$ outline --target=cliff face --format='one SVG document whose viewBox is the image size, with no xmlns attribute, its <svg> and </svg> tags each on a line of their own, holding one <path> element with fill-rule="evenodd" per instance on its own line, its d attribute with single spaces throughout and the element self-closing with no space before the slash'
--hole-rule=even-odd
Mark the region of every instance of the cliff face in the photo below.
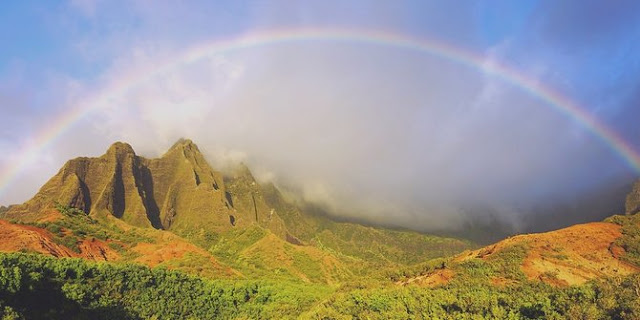
<svg viewBox="0 0 640 320">
<path fill-rule="evenodd" d="M 625 207 L 625 212 L 627 215 L 634 214 L 640 212 L 640 180 L 633 185 L 632 190 L 627 196 L 626 198 Z"/>
<path fill-rule="evenodd" d="M 211 168 L 195 144 L 189 140 L 180 140 L 159 159 L 147 159 L 136 155 L 131 146 L 120 142 L 113 144 L 104 155 L 96 158 L 79 158 L 68 161 L 58 173 L 46 183 L 32 199 L 21 205 L 12 207 L 3 216 L 7 218 L 28 221 L 38 220 L 50 212 L 56 203 L 77 208 L 95 217 L 111 215 L 135 226 L 182 231 L 203 229 L 220 232 L 236 227 L 244 227 L 256 223 L 284 237 L 285 229 L 281 219 L 266 204 L 259 186 L 247 168 L 243 166 L 226 177 Z"/>
<path fill-rule="evenodd" d="M 136 221 L 138 225 L 149 225 L 144 206 L 145 202 L 138 190 L 139 185 L 137 177 L 142 165 L 140 158 L 136 156 L 130 145 L 122 143 L 114 143 L 103 156 L 96 158 L 78 158 L 68 161 L 58 173 L 46 183 L 33 198 L 21 205 L 14 206 L 5 213 L 6 217 L 25 221 L 36 220 L 45 213 L 52 209 L 54 203 L 71 206 L 82 210 L 88 213 L 107 211 L 117 217 L 131 222 Z"/>
</svg>

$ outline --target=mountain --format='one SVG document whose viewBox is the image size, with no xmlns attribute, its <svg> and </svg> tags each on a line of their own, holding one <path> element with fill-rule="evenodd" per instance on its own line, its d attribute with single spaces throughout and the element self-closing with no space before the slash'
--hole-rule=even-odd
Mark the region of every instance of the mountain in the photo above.
<svg viewBox="0 0 640 320">
<path fill-rule="evenodd" d="M 101 157 L 72 159 L 27 202 L 0 210 L 0 319 L 183 319 L 187 318 L 374 319 L 640 319 L 640 215 L 634 214 L 639 199 L 640 181 L 627 197 L 627 214 L 549 232 L 515 235 L 481 248 L 469 241 L 402 230 L 392 230 L 336 220 L 306 205 L 288 201 L 274 184 L 256 181 L 249 168 L 241 164 L 226 172 L 213 170 L 192 140 L 180 140 L 162 156 L 152 160 L 137 155 L 129 144 L 115 143 Z"/>
<path fill-rule="evenodd" d="M 45 184 L 35 196 L 24 204 L 13 207 L 5 213 L 5 217 L 28 221 L 34 221 L 51 211 L 54 203 L 79 209 L 94 217 L 113 216 L 134 226 L 170 230 L 183 230 L 205 225 L 210 229 L 219 232 L 227 231 L 235 226 L 246 226 L 255 222 L 279 234 L 283 233 L 283 225 L 277 216 L 270 215 L 267 206 L 257 194 L 258 188 L 248 169 L 241 168 L 226 178 L 211 168 L 195 144 L 189 140 L 180 140 L 159 159 L 147 159 L 136 155 L 132 147 L 125 143 L 114 143 L 101 158 L 79 158 L 68 161 L 58 173 Z"/>
<path fill-rule="evenodd" d="M 59 256 L 93 258 L 84 248 L 86 243 L 101 243 L 106 255 L 111 246 L 119 246 L 120 253 L 105 260 L 142 262 L 148 265 L 182 265 L 184 270 L 191 269 L 182 258 L 185 254 L 179 252 L 156 254 L 164 259 L 141 257 L 149 254 L 149 247 L 185 243 L 177 246 L 198 257 L 195 261 L 209 260 L 232 271 L 217 273 L 205 267 L 203 273 L 220 275 L 257 276 L 276 272 L 285 277 L 291 277 L 313 282 L 330 282 L 375 270 L 413 263 L 432 258 L 450 255 L 471 247 L 472 243 L 450 238 L 432 236 L 409 231 L 398 231 L 334 221 L 325 216 L 307 213 L 294 204 L 286 201 L 275 185 L 258 183 L 246 165 L 240 164 L 225 173 L 213 169 L 192 140 L 181 139 L 159 158 L 149 159 L 137 155 L 130 145 L 120 142 L 112 144 L 103 156 L 92 158 L 82 157 L 68 161 L 39 191 L 34 197 L 23 204 L 10 207 L 0 217 L 9 220 L 0 227 L 40 235 L 16 244 L 7 244 L 7 251 L 28 250 Z M 120 235 L 133 232 L 144 235 L 143 239 L 127 239 Z M 44 248 L 42 243 L 53 243 Z M 197 250 L 185 244 L 198 246 Z"/>
</svg>

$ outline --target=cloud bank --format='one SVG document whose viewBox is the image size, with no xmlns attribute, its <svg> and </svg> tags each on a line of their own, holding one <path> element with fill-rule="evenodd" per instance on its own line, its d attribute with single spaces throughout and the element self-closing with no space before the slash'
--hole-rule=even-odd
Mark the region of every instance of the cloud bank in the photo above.
<svg viewBox="0 0 640 320">
<path fill-rule="evenodd" d="M 521 209 L 556 194 L 578 189 L 585 183 L 585 174 L 616 155 L 572 120 L 519 88 L 464 66 L 407 50 L 370 45 L 335 43 L 288 43 L 247 49 L 224 55 L 215 55 L 166 71 L 139 84 L 100 106 L 77 130 L 89 133 L 103 145 L 116 140 L 128 141 L 144 155 L 157 156 L 180 137 L 188 137 L 197 142 L 214 163 L 223 163 L 229 159 L 246 162 L 258 175 L 294 192 L 305 200 L 326 207 L 330 212 L 380 223 L 425 228 L 449 228 L 460 224 L 468 215 L 495 214 L 513 223 L 519 222 Z M 119 83 L 130 66 L 116 67 L 107 76 L 110 82 Z M 154 56 L 145 54 L 136 64 L 155 64 Z"/>
</svg>

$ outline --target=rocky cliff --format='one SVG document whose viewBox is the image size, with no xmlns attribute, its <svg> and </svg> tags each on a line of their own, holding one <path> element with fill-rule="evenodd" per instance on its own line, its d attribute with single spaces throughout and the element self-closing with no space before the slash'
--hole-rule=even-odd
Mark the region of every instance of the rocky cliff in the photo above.
<svg viewBox="0 0 640 320">
<path fill-rule="evenodd" d="M 248 168 L 242 165 L 226 176 L 212 169 L 196 145 L 191 140 L 180 140 L 158 159 L 147 159 L 136 154 L 129 144 L 118 142 L 113 144 L 104 155 L 96 158 L 79 158 L 68 161 L 58 173 L 45 184 L 33 198 L 21 205 L 15 206 L 5 212 L 3 217 L 24 221 L 36 221 L 46 216 L 57 203 L 79 209 L 96 218 L 111 215 L 135 226 L 181 231 L 205 230 L 220 232 L 236 227 L 244 227 L 256 223 L 283 237 L 285 233 L 284 224 L 274 211 L 266 204 L 260 188 Z"/>
</svg>

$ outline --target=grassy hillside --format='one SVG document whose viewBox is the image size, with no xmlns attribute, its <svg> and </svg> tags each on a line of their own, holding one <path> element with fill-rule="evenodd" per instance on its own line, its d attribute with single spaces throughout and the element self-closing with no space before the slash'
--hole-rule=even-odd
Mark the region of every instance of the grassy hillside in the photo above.
<svg viewBox="0 0 640 320">
<path fill-rule="evenodd" d="M 166 231 L 135 227 L 109 216 L 96 219 L 79 210 L 63 206 L 58 206 L 59 212 L 52 213 L 47 220 L 22 224 L 16 222 L 12 223 L 0 220 L 0 251 L 36 252 L 59 257 L 77 257 L 95 261 L 132 262 L 152 266 L 163 266 L 188 272 L 197 275 L 212 277 L 235 277 L 235 271 L 221 263 L 211 254 L 186 240 Z"/>
<path fill-rule="evenodd" d="M 340 255 L 361 260 L 361 263 L 381 265 L 389 264 L 398 265 L 408 265 L 439 257 L 450 256 L 475 247 L 470 242 L 452 238 L 428 235 L 406 230 L 402 231 L 366 226 L 354 223 L 333 221 L 328 216 L 304 211 L 291 202 L 286 201 L 277 188 L 272 184 L 265 184 L 261 190 L 267 205 L 271 207 L 281 218 L 290 234 L 300 241 Z"/>
<path fill-rule="evenodd" d="M 438 257 L 450 256 L 473 247 L 470 243 L 456 239 L 426 235 L 410 231 L 398 231 L 364 226 L 351 223 L 342 223 L 330 221 L 325 221 L 320 227 L 317 233 L 312 240 L 318 246 L 367 261 L 388 262 L 403 264 L 411 264 Z"/>
<path fill-rule="evenodd" d="M 301 246 L 292 244 L 282 240 L 267 229 L 256 226 L 252 228 L 233 231 L 222 236 L 217 243 L 213 244 L 209 250 L 212 254 L 249 278 L 294 279 L 316 283 L 336 283 L 353 277 L 349 261 L 338 257 L 331 253 L 312 246 Z"/>
<path fill-rule="evenodd" d="M 466 282 L 490 283 L 499 286 L 508 286 L 530 281 L 537 281 L 556 286 L 580 285 L 594 279 L 613 277 L 622 277 L 640 272 L 640 268 L 637 262 L 637 223 L 626 223 L 626 227 L 607 222 L 581 224 L 551 232 L 513 236 L 489 246 L 472 251 L 468 251 L 451 258 L 434 260 L 404 268 L 388 274 L 392 280 L 406 284 L 414 284 L 431 287 L 446 284 L 461 278 Z M 637 217 L 615 217 L 615 220 L 623 222 L 637 221 Z"/>
<path fill-rule="evenodd" d="M 296 282 L 265 280 L 206 280 L 163 268 L 153 268 L 124 264 L 94 263 L 78 259 L 59 259 L 38 255 L 13 253 L 0 255 L 0 316 L 4 319 L 261 319 L 434 319 L 485 319 L 489 318 L 512 319 L 638 319 L 640 312 L 637 290 L 640 286 L 640 276 L 636 275 L 602 280 L 575 287 L 559 288 L 539 282 L 525 282 L 517 286 L 501 287 L 460 278 L 442 287 L 429 288 L 362 282 L 347 284 L 337 287 Z"/>
<path fill-rule="evenodd" d="M 302 281 L 316 283 L 334 284 L 364 276 L 384 278 L 382 270 L 391 270 L 420 261 L 455 254 L 469 245 L 458 240 L 429 236 L 416 233 L 386 230 L 345 223 L 336 223 L 328 220 L 322 221 L 321 232 L 305 243 L 292 236 L 283 239 L 267 228 L 255 223 L 243 228 L 233 228 L 226 232 L 215 232 L 207 228 L 189 229 L 180 236 L 172 232 L 133 226 L 110 215 L 91 216 L 78 209 L 58 204 L 47 213 L 46 218 L 32 222 L 0 222 L 0 251 L 14 251 L 37 252 L 60 257 L 79 257 L 91 260 L 141 263 L 150 266 L 164 266 L 168 268 L 185 271 L 199 276 L 253 279 L 264 278 Z"/>
</svg>

